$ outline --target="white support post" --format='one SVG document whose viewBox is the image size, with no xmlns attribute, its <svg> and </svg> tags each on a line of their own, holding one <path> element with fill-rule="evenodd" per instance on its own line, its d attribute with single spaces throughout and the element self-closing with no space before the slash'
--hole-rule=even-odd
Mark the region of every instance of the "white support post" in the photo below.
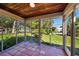
<svg viewBox="0 0 79 59">
<path fill-rule="evenodd" d="M 16 44 L 18 44 L 18 22 L 16 20 Z"/>
<path fill-rule="evenodd" d="M 41 19 L 39 19 L 39 45 L 41 45 Z"/>
<path fill-rule="evenodd" d="M 62 28 L 63 32 L 63 48 L 65 51 L 66 47 L 66 43 L 67 33 L 67 26 L 65 16 L 64 14 L 63 19 L 63 30 Z"/>
<path fill-rule="evenodd" d="M 2 30 L 2 34 L 1 45 L 1 50 L 3 53 L 3 28 Z"/>
<path fill-rule="evenodd" d="M 26 20 L 24 20 L 24 41 L 26 41 Z"/>
<path fill-rule="evenodd" d="M 75 32 L 76 34 L 75 29 L 75 24 L 74 19 L 75 21 L 74 10 L 71 15 L 72 19 L 71 20 L 71 56 L 74 56 L 75 54 L 75 34 L 76 36 Z"/>
<path fill-rule="evenodd" d="M 30 31 L 31 35 L 30 41 L 33 42 L 33 38 L 32 31 L 32 27 L 31 27 Z M 30 23 L 31 25 L 32 26 L 32 19 Z"/>
</svg>

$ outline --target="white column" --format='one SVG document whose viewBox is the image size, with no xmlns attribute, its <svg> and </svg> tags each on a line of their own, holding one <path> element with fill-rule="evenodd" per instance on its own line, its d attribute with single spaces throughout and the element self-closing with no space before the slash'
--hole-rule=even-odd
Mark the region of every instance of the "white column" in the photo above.
<svg viewBox="0 0 79 59">
<path fill-rule="evenodd" d="M 41 19 L 39 19 L 39 46 L 41 43 Z"/>
<path fill-rule="evenodd" d="M 67 33 L 67 25 L 65 17 L 65 14 L 63 17 L 63 29 L 62 27 L 63 33 L 63 48 L 65 51 L 66 47 L 66 43 Z"/>
<path fill-rule="evenodd" d="M 75 54 L 75 34 L 76 36 L 75 32 L 76 34 L 75 29 L 75 24 L 74 19 L 75 21 L 74 10 L 71 15 L 72 19 L 71 20 L 71 56 L 74 56 Z"/>
<path fill-rule="evenodd" d="M 32 31 L 32 27 L 30 29 L 31 36 L 30 41 L 33 42 L 33 36 Z M 30 22 L 31 26 L 32 26 L 32 19 Z"/>
<path fill-rule="evenodd" d="M 3 30 L 2 28 L 2 32 L 1 36 L 2 34 L 1 45 L 1 50 L 3 53 Z"/>
<path fill-rule="evenodd" d="M 16 20 L 16 44 L 18 44 L 18 22 Z"/>
<path fill-rule="evenodd" d="M 24 41 L 26 41 L 26 20 L 24 20 Z"/>
</svg>

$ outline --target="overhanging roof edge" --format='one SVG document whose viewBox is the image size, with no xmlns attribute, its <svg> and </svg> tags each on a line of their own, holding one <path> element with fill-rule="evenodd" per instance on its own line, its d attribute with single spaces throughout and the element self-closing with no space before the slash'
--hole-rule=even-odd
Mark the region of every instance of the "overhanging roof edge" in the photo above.
<svg viewBox="0 0 79 59">
<path fill-rule="evenodd" d="M 25 19 L 19 16 L 14 14 L 3 9 L 0 9 L 0 15 L 10 16 L 11 17 L 15 19 L 16 20 L 22 20 Z"/>
<path fill-rule="evenodd" d="M 48 14 L 40 16 L 33 17 L 29 18 L 26 18 L 27 20 L 30 19 L 28 20 L 32 19 L 36 19 L 47 18 L 54 18 L 58 16 L 62 16 L 63 14 L 63 12 L 57 12 L 59 13 Z"/>
</svg>

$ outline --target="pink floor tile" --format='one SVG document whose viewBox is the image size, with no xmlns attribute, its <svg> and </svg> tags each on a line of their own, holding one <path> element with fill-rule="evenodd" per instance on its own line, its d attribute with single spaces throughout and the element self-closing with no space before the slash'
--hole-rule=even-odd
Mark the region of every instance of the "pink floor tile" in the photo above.
<svg viewBox="0 0 79 59">
<path fill-rule="evenodd" d="M 9 55 L 14 56 L 64 56 L 65 55 L 63 51 L 63 50 L 58 48 L 45 45 L 41 44 L 41 46 L 38 45 L 34 43 L 27 42 L 23 42 L 10 48 L 6 50 L 2 53 L 0 53 L 1 56 L 11 56 Z"/>
</svg>

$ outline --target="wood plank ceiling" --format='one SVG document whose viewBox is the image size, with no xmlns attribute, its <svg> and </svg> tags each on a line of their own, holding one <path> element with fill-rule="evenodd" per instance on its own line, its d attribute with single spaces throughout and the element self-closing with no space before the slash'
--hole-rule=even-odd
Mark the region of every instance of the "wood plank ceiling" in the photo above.
<svg viewBox="0 0 79 59">
<path fill-rule="evenodd" d="M 57 13 L 58 12 L 62 12 L 65 8 L 67 5 L 67 3 L 35 3 L 35 7 L 34 8 L 30 7 L 29 3 L 0 3 L 0 8 L 1 8 L 12 13 L 24 18 L 27 18 L 37 16 L 48 14 Z"/>
</svg>

